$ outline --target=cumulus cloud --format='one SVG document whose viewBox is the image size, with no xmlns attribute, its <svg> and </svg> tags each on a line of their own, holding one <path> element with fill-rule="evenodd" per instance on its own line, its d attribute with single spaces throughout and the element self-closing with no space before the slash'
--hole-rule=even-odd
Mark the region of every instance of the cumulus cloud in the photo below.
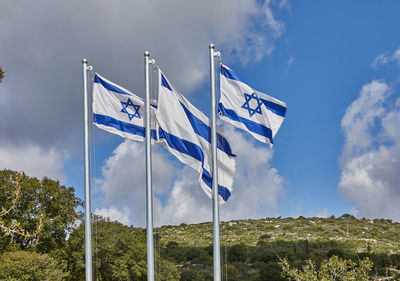
<svg viewBox="0 0 400 281">
<path fill-rule="evenodd" d="M 114 207 L 111 207 L 109 208 L 96 209 L 94 212 L 94 213 L 103 217 L 111 219 L 113 221 L 118 221 L 124 224 L 129 225 L 129 208 L 125 207 L 121 210 L 119 210 Z"/>
<path fill-rule="evenodd" d="M 400 168 L 400 134 L 398 128 L 400 120 L 400 98 L 393 97 L 393 91 L 386 82 L 378 81 L 372 81 L 361 89 L 359 97 L 348 107 L 342 121 L 342 128 L 345 138 L 344 148 L 340 160 L 342 172 L 339 187 L 340 195 L 357 205 L 354 211 L 358 216 L 367 217 L 385 217 L 400 220 L 400 212 L 398 208 L 398 203 L 400 199 L 400 191 L 398 187 L 400 176 L 398 172 Z"/>
<path fill-rule="evenodd" d="M 272 52 L 275 40 L 285 32 L 285 25 L 279 18 L 279 13 L 289 6 L 287 1 L 269 0 L 179 1 L 140 0 L 136 1 L 119 0 L 115 1 L 97 0 L 80 1 L 76 0 L 56 2 L 48 0 L 3 2 L 0 11 L 0 23 L 2 30 L 0 49 L 0 62 L 7 75 L 0 88 L 0 119 L 7 122 L 0 122 L 0 143 L 13 143 L 0 148 L 0 163 L 3 167 L 26 171 L 32 175 L 63 179 L 63 164 L 68 157 L 82 158 L 83 103 L 82 98 L 82 72 L 81 59 L 85 56 L 98 72 L 143 97 L 144 90 L 143 71 L 143 51 L 148 50 L 177 87 L 189 96 L 208 78 L 208 43 L 214 43 L 226 61 L 257 61 Z M 128 213 L 129 222 L 144 226 L 145 194 L 144 145 L 126 141 L 117 147 L 104 164 L 101 177 L 97 179 L 94 190 L 101 200 L 96 208 L 97 212 L 126 222 Z M 173 223 L 209 220 L 211 212 L 211 203 L 198 186 L 194 172 L 187 169 L 179 172 L 180 163 L 171 162 L 170 156 L 155 149 L 154 157 L 155 221 L 159 218 L 159 223 Z M 270 167 L 272 151 L 267 148 L 255 146 L 238 135 L 236 140 L 265 158 L 248 159 L 239 155 L 244 164 L 238 165 L 237 179 L 231 201 L 223 207 L 229 215 L 222 214 L 222 218 L 227 218 L 263 215 L 276 207 L 275 199 L 281 188 L 281 179 L 277 171 Z M 254 200 L 247 206 L 242 202 L 244 198 Z M 262 180 L 251 179 L 260 175 Z M 263 205 L 258 197 L 266 201 Z"/>
<path fill-rule="evenodd" d="M 117 147 L 106 161 L 102 169 L 102 176 L 95 180 L 94 193 L 94 198 L 98 200 L 93 203 L 97 209 L 114 208 L 127 214 L 131 223 L 137 225 L 144 226 L 146 219 L 145 213 L 146 207 L 146 180 L 144 143 L 131 141 L 126 140 Z M 169 190 L 173 182 L 173 176 L 178 174 L 178 169 L 171 164 L 166 155 L 155 148 L 152 155 L 153 171 L 153 181 L 155 197 L 154 202 L 155 212 L 160 209 L 161 201 L 157 196 L 164 196 Z"/>
<path fill-rule="evenodd" d="M 22 147 L 6 144 L 2 144 L 0 147 L 0 169 L 9 169 L 19 171 L 24 171 L 27 175 L 39 178 L 40 179 L 45 176 L 57 180 L 63 183 L 66 179 L 66 177 L 63 173 L 63 162 L 68 159 L 68 155 L 66 152 L 62 152 L 52 149 L 45 150 L 38 146 L 30 145 Z"/>
<path fill-rule="evenodd" d="M 220 220 L 228 220 L 244 218 L 259 218 L 273 215 L 277 206 L 277 199 L 283 190 L 282 184 L 283 180 L 276 169 L 272 167 L 270 163 L 274 152 L 268 146 L 254 143 L 257 141 L 248 139 L 242 134 L 230 128 L 225 132 L 237 157 L 237 165 L 232 195 L 227 203 L 221 205 Z M 154 200 L 154 221 L 156 225 L 188 223 L 195 223 L 212 220 L 212 202 L 201 189 L 197 181 L 196 171 L 184 166 L 182 170 L 175 168 L 176 163 L 172 165 L 168 153 L 163 148 L 155 149 L 153 156 Z M 116 219 L 120 214 L 121 210 L 129 214 L 129 222 L 134 225 L 145 226 L 145 176 L 143 143 L 126 141 L 115 149 L 112 156 L 108 158 L 103 168 L 103 178 L 97 180 L 97 190 L 104 194 L 102 205 L 99 210 L 104 208 L 108 210 L 113 207 L 116 211 L 112 214 Z"/>
<path fill-rule="evenodd" d="M 221 207 L 221 218 L 227 220 L 245 218 L 259 218 L 269 216 L 275 213 L 277 206 L 277 200 L 279 196 L 283 191 L 283 179 L 279 174 L 278 170 L 270 166 L 273 155 L 273 150 L 266 145 L 261 144 L 241 132 L 228 127 L 226 133 L 234 151 L 237 155 L 236 170 L 234 186 L 234 190 L 229 202 Z"/>
<path fill-rule="evenodd" d="M 270 163 L 272 159 L 273 153 L 272 149 L 265 145 L 256 144 L 255 140 L 246 138 L 242 133 L 237 131 L 232 128 L 227 128 L 225 134 L 229 140 L 233 150 L 237 157 L 235 174 L 232 194 L 228 201 L 220 206 L 220 219 L 225 221 L 234 219 L 255 218 L 260 218 L 270 216 L 275 213 L 278 197 L 283 191 L 283 180 L 276 169 L 272 167 Z M 162 217 L 167 219 L 160 222 L 163 224 L 194 223 L 205 221 L 212 220 L 212 208 L 211 201 L 201 190 L 197 182 L 194 172 L 182 175 L 173 185 L 168 203 L 162 211 Z"/>
<path fill-rule="evenodd" d="M 347 109 L 341 123 L 341 126 L 346 138 L 342 155 L 343 161 L 362 151 L 366 148 L 370 147 L 373 140 L 370 135 L 376 120 L 384 114 L 385 110 L 383 104 L 388 95 L 388 84 L 378 81 L 374 81 L 366 85 L 364 85 L 360 93 L 360 97 L 353 102 Z"/>
<path fill-rule="evenodd" d="M 7 75 L 0 89 L 0 119 L 7 122 L 0 122 L 0 142 L 13 143 L 18 150 L 30 145 L 41 150 L 66 150 L 74 157 L 82 157 L 83 108 L 82 95 L 82 72 L 81 59 L 85 56 L 98 72 L 142 96 L 144 91 L 143 70 L 143 51 L 148 50 L 178 88 L 190 95 L 208 76 L 208 44 L 214 42 L 218 50 L 223 51 L 223 58 L 238 61 L 259 60 L 272 51 L 274 42 L 284 31 L 284 24 L 275 12 L 288 5 L 286 1 L 229 0 L 219 1 L 141 0 L 135 1 L 119 0 L 111 2 L 104 0 L 80 1 L 76 0 L 56 2 L 49 0 L 3 2 L 0 11 L 0 23 L 2 30 L 0 49 L 0 62 Z"/>
</svg>

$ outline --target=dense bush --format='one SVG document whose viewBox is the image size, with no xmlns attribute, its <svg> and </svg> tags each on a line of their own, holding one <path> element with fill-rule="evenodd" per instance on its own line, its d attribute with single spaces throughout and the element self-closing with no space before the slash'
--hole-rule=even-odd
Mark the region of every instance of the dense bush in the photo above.
<svg viewBox="0 0 400 281">
<path fill-rule="evenodd" d="M 47 255 L 28 251 L 16 251 L 14 252 L 5 252 L 0 257 L 0 280 L 17 280 L 21 281 L 30 280 L 49 280 L 53 281 L 64 280 L 67 278 L 68 274 L 66 270 L 66 263 L 61 263 Z"/>
</svg>

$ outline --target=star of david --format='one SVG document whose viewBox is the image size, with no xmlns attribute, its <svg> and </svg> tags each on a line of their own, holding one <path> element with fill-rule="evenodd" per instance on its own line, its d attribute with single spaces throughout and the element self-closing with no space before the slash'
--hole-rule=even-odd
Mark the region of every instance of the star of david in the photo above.
<svg viewBox="0 0 400 281">
<path fill-rule="evenodd" d="M 121 101 L 122 108 L 121 112 L 126 113 L 128 116 L 130 121 L 135 117 L 139 118 L 140 119 L 141 117 L 139 113 L 139 110 L 140 106 L 138 105 L 133 104 L 133 103 L 129 97 L 126 103 Z M 134 110 L 134 112 L 133 114 L 127 111 L 127 110 L 130 105 Z"/>
<path fill-rule="evenodd" d="M 244 93 L 245 101 L 245 102 L 241 107 L 247 110 L 248 110 L 250 118 L 251 117 L 256 113 L 261 114 L 262 114 L 262 112 L 261 107 L 263 103 L 256 94 L 254 91 L 251 95 Z M 256 100 L 257 104 L 257 105 L 255 109 L 251 108 L 250 102 L 252 99 Z"/>
</svg>

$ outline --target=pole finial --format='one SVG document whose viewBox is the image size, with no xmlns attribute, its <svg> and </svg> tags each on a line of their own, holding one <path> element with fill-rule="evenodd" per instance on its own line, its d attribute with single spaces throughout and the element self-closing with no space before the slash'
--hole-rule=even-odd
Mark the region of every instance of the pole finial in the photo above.
<svg viewBox="0 0 400 281">
<path fill-rule="evenodd" d="M 87 59 L 83 58 L 85 59 L 82 59 L 82 63 L 85 64 L 89 63 L 88 62 Z"/>
<path fill-rule="evenodd" d="M 149 51 L 145 51 L 144 53 L 144 57 L 145 56 L 149 57 L 150 55 Z"/>
<path fill-rule="evenodd" d="M 214 49 L 215 48 L 214 44 L 210 44 L 209 47 L 210 49 Z"/>
</svg>

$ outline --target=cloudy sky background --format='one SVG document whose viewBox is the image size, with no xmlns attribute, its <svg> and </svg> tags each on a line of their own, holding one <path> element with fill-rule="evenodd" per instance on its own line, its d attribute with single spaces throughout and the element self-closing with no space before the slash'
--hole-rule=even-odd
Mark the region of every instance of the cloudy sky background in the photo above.
<svg viewBox="0 0 400 281">
<path fill-rule="evenodd" d="M 328 4 L 317 1 L 298 2 L 281 0 L 251 1 L 132 1 L 120 0 L 111 2 L 100 0 L 57 2 L 46 0 L 30 1 L 0 1 L 0 64 L 6 72 L 6 77 L 0 87 L 0 168 L 21 170 L 32 176 L 58 179 L 64 184 L 75 187 L 78 196 L 83 197 L 83 144 L 82 57 L 86 58 L 100 74 L 142 96 L 144 92 L 143 51 L 148 50 L 172 82 L 197 107 L 209 116 L 208 45 L 214 43 L 224 62 L 255 88 L 288 103 L 288 112 L 273 149 L 228 126 L 223 126 L 234 151 L 238 156 L 234 187 L 231 199 L 220 208 L 222 220 L 276 216 L 324 216 L 351 213 L 360 217 L 400 219 L 400 210 L 397 206 L 400 199 L 400 134 L 398 128 L 400 121 L 399 75 L 400 71 L 400 38 L 398 34 L 400 2 L 394 1 L 337 1 Z M 92 128 L 93 211 L 125 223 L 143 226 L 145 222 L 144 146 Z M 198 186 L 194 171 L 182 165 L 162 148 L 154 148 L 154 158 L 155 224 L 176 224 L 211 220 L 211 202 Z"/>
</svg>

